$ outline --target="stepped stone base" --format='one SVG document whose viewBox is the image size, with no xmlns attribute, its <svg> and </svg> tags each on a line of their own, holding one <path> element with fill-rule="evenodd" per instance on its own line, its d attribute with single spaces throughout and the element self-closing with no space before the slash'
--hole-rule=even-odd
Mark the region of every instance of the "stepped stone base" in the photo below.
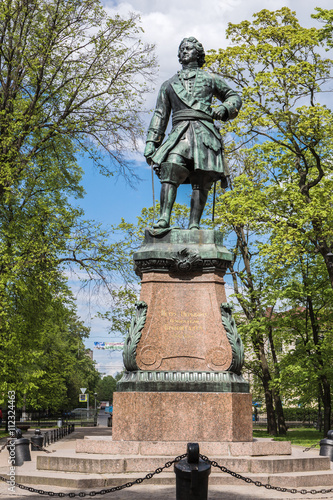
<svg viewBox="0 0 333 500">
<path fill-rule="evenodd" d="M 187 441 L 172 442 L 152 441 L 115 441 L 104 436 L 94 436 L 76 440 L 76 453 L 119 455 L 153 456 L 160 455 L 173 458 L 186 452 L 187 446 Z M 278 455 L 280 456 L 291 455 L 291 443 L 286 441 L 255 440 L 251 442 L 200 442 L 200 453 L 209 457 L 214 456 L 231 456 L 235 457 L 242 456 L 263 456 Z"/>
<path fill-rule="evenodd" d="M 100 488 L 118 486 L 137 479 L 140 476 L 146 474 L 130 473 L 124 473 L 104 475 L 98 474 L 66 473 L 62 472 L 60 477 L 59 472 L 46 471 L 33 475 L 27 475 L 20 472 L 16 475 L 16 481 L 21 484 L 57 486 L 63 488 L 76 488 L 80 490 L 91 488 L 95 489 Z M 273 486 L 283 486 L 289 488 L 320 488 L 333 486 L 333 475 L 331 471 L 317 471 L 313 472 L 295 472 L 284 474 L 258 474 L 248 473 L 245 475 L 255 481 L 259 481 L 265 484 L 267 483 Z M 227 487 L 232 486 L 238 488 L 247 484 L 232 476 L 213 471 L 209 477 L 209 491 L 216 485 Z M 156 475 L 146 483 L 146 486 L 167 485 L 175 487 L 175 473 L 172 471 Z M 246 485 L 246 491 L 242 496 L 234 498 L 282 498 L 282 496 L 276 497 L 272 491 L 270 496 L 262 496 L 264 488 L 257 488 L 255 492 L 257 496 L 247 496 L 249 485 Z M 316 495 L 293 495 L 293 498 L 316 498 Z M 237 495 L 236 491 L 233 488 L 228 494 Z M 141 490 L 137 490 L 137 498 L 141 498 L 140 493 Z M 6 473 L 4 477 L 9 477 Z M 331 498 L 326 495 L 325 498 Z"/>
<path fill-rule="evenodd" d="M 78 453 L 76 457 L 68 456 L 63 452 L 61 456 L 53 455 L 41 455 L 37 457 L 37 470 L 42 471 L 61 471 L 69 473 L 100 474 L 108 474 L 139 473 L 150 472 L 164 465 L 165 461 L 165 457 L 160 455 L 142 457 L 137 457 L 130 455 L 109 457 L 98 455 L 93 457 L 85 456 Z M 244 457 L 214 456 L 208 458 L 216 461 L 222 465 L 235 472 L 243 474 L 282 474 L 330 471 L 330 462 L 328 457 L 317 456 L 317 457 L 282 456 L 260 457 Z M 213 470 L 218 473 L 218 468 Z"/>
<path fill-rule="evenodd" d="M 115 392 L 114 396 L 113 413 L 113 441 L 176 441 L 199 442 L 203 441 L 240 442 L 252 442 L 252 396 L 247 393 L 178 392 Z"/>
</svg>

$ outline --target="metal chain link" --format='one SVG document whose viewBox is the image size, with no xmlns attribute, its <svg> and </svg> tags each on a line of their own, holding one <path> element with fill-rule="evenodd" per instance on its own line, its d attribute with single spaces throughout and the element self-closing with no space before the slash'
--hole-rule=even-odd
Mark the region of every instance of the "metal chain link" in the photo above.
<svg viewBox="0 0 333 500">
<path fill-rule="evenodd" d="M 171 461 L 166 462 L 164 466 L 157 468 L 153 473 L 148 473 L 145 477 L 137 479 L 131 482 L 128 482 L 122 485 L 98 491 L 84 492 L 74 493 L 76 492 L 62 493 L 64 492 L 57 493 L 50 491 L 46 491 L 39 489 L 37 489 L 17 483 L 14 484 L 19 488 L 31 492 L 54 497 L 61 497 L 59 498 L 69 497 L 70 498 L 79 497 L 83 498 L 88 496 L 93 497 L 99 495 L 103 495 L 108 493 L 112 493 L 132 486 L 137 484 L 141 484 L 143 481 L 151 479 L 154 475 L 159 474 L 165 469 L 170 468 L 173 464 L 178 462 L 187 456 L 187 454 L 184 454 L 177 457 Z M 0 481 L 8 482 L 8 480 L 4 477 L 0 475 Z"/>
<path fill-rule="evenodd" d="M 200 454 L 200 458 L 212 466 L 220 469 L 221 471 L 226 473 L 249 484 L 252 484 L 258 487 L 263 487 L 281 492 L 286 492 L 296 494 L 298 493 L 303 494 L 320 494 L 318 493 L 325 494 L 333 492 L 333 488 L 329 489 L 315 490 L 309 490 L 301 489 L 303 490 L 298 490 L 294 488 L 286 488 L 263 483 L 257 480 L 254 480 L 248 477 L 243 476 L 240 474 L 232 471 L 225 467 L 220 465 L 215 461 L 210 460 L 209 458 L 205 456 Z"/>
<path fill-rule="evenodd" d="M 318 445 L 320 444 L 321 440 L 318 441 L 318 442 L 314 444 L 309 447 L 304 449 L 303 452 L 306 452 L 314 448 Z"/>
<path fill-rule="evenodd" d="M 52 453 L 52 452 L 46 449 L 42 446 L 38 445 L 32 441 L 31 442 L 31 438 L 29 441 L 31 445 L 35 446 L 37 448 L 41 451 L 43 451 L 47 453 Z"/>
</svg>

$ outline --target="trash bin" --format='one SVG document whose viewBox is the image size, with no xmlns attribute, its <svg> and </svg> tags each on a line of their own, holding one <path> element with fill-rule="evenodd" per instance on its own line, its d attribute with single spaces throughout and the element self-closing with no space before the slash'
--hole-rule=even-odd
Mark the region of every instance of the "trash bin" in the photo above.
<svg viewBox="0 0 333 500">
<path fill-rule="evenodd" d="M 21 466 L 26 461 L 31 461 L 31 456 L 29 447 L 29 443 L 30 443 L 29 439 L 23 438 L 18 439 L 10 439 L 8 443 L 7 448 L 9 452 L 9 460 L 13 466 Z"/>
<path fill-rule="evenodd" d="M 60 429 L 62 426 L 62 419 L 59 418 L 57 422 L 57 425 Z"/>
</svg>

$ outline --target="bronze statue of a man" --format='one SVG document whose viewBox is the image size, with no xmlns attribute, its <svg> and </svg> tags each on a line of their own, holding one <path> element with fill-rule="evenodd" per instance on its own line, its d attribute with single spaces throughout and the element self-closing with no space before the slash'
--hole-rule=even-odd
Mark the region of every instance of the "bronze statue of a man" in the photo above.
<svg viewBox="0 0 333 500">
<path fill-rule="evenodd" d="M 224 158 L 224 150 L 221 136 L 214 124 L 214 119 L 225 121 L 235 118 L 241 106 L 241 98 L 224 81 L 220 76 L 202 70 L 205 58 L 205 54 L 202 44 L 193 37 L 183 39 L 179 47 L 178 57 L 183 69 L 163 84 L 160 89 L 155 110 L 149 127 L 144 155 L 149 165 L 153 164 L 162 184 L 160 200 L 161 208 L 160 217 L 154 228 L 169 228 L 171 212 L 176 198 L 177 189 L 180 184 L 191 183 L 192 191 L 189 229 L 198 229 L 209 191 L 214 181 L 221 179 L 222 187 L 227 187 L 227 173 Z M 171 112 L 172 110 L 172 129 L 166 141 L 162 144 Z M 211 108 L 213 96 L 224 104 L 215 108 Z"/>
</svg>

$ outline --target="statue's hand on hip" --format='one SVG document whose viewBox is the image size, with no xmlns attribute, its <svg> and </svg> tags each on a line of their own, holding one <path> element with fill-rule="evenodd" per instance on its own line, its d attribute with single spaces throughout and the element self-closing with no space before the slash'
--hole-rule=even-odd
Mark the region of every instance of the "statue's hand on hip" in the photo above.
<svg viewBox="0 0 333 500">
<path fill-rule="evenodd" d="M 227 108 L 225 106 L 221 105 L 216 108 L 213 108 L 212 111 L 212 115 L 215 120 L 226 121 L 228 120 L 228 116 L 229 116 Z"/>
</svg>

